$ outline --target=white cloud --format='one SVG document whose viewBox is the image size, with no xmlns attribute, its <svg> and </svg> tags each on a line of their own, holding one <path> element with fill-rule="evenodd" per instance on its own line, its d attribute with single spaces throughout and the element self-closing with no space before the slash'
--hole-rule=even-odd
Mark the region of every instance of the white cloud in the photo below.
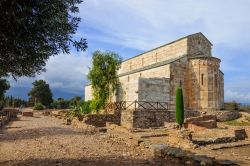
<svg viewBox="0 0 250 166">
<path fill-rule="evenodd" d="M 237 91 L 227 90 L 225 92 L 225 101 L 234 101 L 246 103 L 250 103 L 250 92 L 241 93 Z"/>
<path fill-rule="evenodd" d="M 11 87 L 30 87 L 32 86 L 32 82 L 36 80 L 41 79 L 45 80 L 50 85 L 51 89 L 59 89 L 63 92 L 67 92 L 75 94 L 79 94 L 79 92 L 83 94 L 84 89 L 84 85 L 86 82 L 86 75 L 88 72 L 88 67 L 90 67 L 91 63 L 90 64 L 91 58 L 91 57 L 87 55 L 85 54 L 87 53 L 80 53 L 79 55 L 75 55 L 61 54 L 50 58 L 46 66 L 46 72 L 43 73 L 33 78 L 29 78 L 25 77 L 19 78 L 17 82 L 11 79 L 10 81 L 11 83 Z"/>
<path fill-rule="evenodd" d="M 109 38 L 113 38 L 115 43 L 119 43 L 126 46 L 145 50 L 153 47 L 157 44 L 173 40 L 184 35 L 200 31 L 206 34 L 212 42 L 216 44 L 221 43 L 225 43 L 231 47 L 247 47 L 250 43 L 250 34 L 246 32 L 250 29 L 250 22 L 249 11 L 250 1 L 242 0 L 237 1 L 231 0 L 224 1 L 212 0 L 208 1 L 186 0 L 125 0 L 86 0 L 81 7 L 81 15 L 86 24 L 94 27 L 106 32 L 109 36 Z"/>
</svg>

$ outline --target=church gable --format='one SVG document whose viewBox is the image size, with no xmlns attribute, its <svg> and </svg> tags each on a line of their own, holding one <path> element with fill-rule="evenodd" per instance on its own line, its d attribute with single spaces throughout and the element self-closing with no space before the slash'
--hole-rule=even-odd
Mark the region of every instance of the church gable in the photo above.
<svg viewBox="0 0 250 166">
<path fill-rule="evenodd" d="M 211 55 L 212 43 L 201 33 L 198 33 L 188 36 L 188 55 L 193 57 L 198 56 L 213 56 Z"/>
</svg>

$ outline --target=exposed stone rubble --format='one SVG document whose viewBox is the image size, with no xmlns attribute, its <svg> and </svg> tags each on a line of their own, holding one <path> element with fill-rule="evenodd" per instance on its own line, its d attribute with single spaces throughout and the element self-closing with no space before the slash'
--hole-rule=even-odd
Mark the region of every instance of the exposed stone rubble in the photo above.
<svg viewBox="0 0 250 166">
<path fill-rule="evenodd" d="M 240 113 L 237 111 L 215 111 L 214 114 L 216 115 L 217 119 L 218 122 L 222 122 L 227 121 L 234 120 L 240 117 Z"/>
<path fill-rule="evenodd" d="M 19 110 L 14 108 L 5 108 L 2 110 L 0 110 L 0 127 L 1 127 L 7 124 L 9 121 L 14 120 L 16 119 L 19 112 Z"/>
<path fill-rule="evenodd" d="M 185 119 L 184 127 L 195 131 L 200 130 L 216 128 L 217 126 L 216 116 L 214 115 L 201 115 L 201 116 L 189 118 Z"/>
</svg>

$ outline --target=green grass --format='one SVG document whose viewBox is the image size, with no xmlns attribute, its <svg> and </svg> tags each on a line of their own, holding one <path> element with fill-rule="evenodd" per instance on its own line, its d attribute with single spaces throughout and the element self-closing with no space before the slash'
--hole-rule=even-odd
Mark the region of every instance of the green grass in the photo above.
<svg viewBox="0 0 250 166">
<path fill-rule="evenodd" d="M 247 121 L 243 121 L 231 120 L 233 121 L 228 121 L 224 122 L 224 124 L 234 126 L 250 126 L 250 121 L 246 122 Z M 250 117 L 248 117 L 249 118 L 250 120 Z"/>
</svg>

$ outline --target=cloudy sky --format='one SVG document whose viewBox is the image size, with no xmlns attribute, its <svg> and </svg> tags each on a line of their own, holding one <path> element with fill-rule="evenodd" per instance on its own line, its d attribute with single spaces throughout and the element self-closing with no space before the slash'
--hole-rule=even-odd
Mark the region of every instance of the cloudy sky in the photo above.
<svg viewBox="0 0 250 166">
<path fill-rule="evenodd" d="M 229 101 L 233 100 L 250 103 L 250 35 L 249 31 L 250 27 L 250 9 L 249 11 L 250 1 L 244 0 L 211 0 L 207 1 L 203 0 L 86 0 L 80 7 L 80 16 L 82 19 L 76 37 L 82 36 L 88 40 L 88 49 L 86 52 L 78 53 L 73 50 L 70 56 L 61 54 L 53 57 L 47 63 L 47 72 L 32 78 L 19 78 L 17 82 L 10 79 L 12 87 L 8 94 L 23 98 L 27 98 L 27 93 L 31 88 L 31 83 L 37 79 L 44 79 L 49 83 L 55 98 L 60 97 L 69 98 L 76 95 L 84 96 L 84 86 L 87 82 L 86 75 L 91 64 L 91 55 L 94 50 L 109 50 L 119 53 L 125 59 L 166 43 L 187 35 L 198 32 L 202 32 L 213 44 L 213 55 L 222 59 L 221 68 L 225 75 L 225 100 Z"/>
</svg>

